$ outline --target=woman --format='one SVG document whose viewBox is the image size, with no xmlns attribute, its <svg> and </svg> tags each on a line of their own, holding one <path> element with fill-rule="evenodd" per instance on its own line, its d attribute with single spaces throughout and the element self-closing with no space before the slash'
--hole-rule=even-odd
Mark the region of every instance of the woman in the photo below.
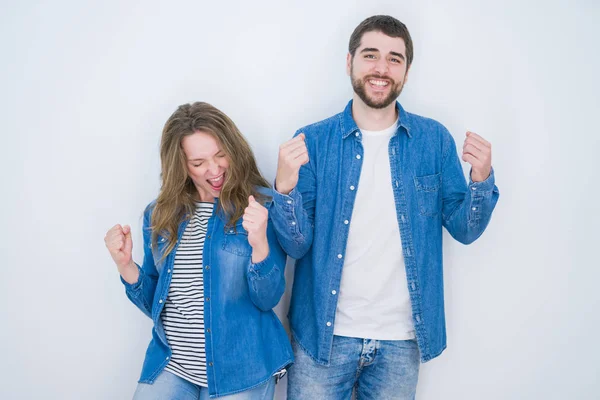
<svg viewBox="0 0 600 400">
<path fill-rule="evenodd" d="M 268 217 L 270 186 L 259 172 L 251 149 L 236 126 L 226 115 L 209 104 L 198 102 L 180 106 L 168 120 L 163 130 L 160 150 L 162 186 L 158 198 L 147 207 L 143 216 L 144 260 L 141 268 L 132 261 L 132 243 L 130 227 L 117 225 L 107 232 L 105 243 L 118 269 L 130 300 L 154 321 L 154 327 L 134 399 L 203 399 L 223 396 L 226 400 L 257 399 L 273 399 L 275 380 L 294 359 L 286 332 L 272 309 L 278 303 L 285 289 L 284 270 L 286 257 L 279 245 Z"/>
</svg>

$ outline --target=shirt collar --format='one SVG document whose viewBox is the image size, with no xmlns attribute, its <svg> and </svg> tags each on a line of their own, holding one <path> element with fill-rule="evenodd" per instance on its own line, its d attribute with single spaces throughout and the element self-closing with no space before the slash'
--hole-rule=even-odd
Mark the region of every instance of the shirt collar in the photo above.
<svg viewBox="0 0 600 400">
<path fill-rule="evenodd" d="M 360 131 L 352 115 L 352 106 L 353 100 L 350 100 L 342 114 L 341 119 L 341 126 L 342 138 L 345 139 L 350 135 Z M 398 128 L 402 127 L 409 138 L 412 138 L 410 131 L 410 116 L 402 107 L 398 101 L 396 101 L 396 109 L 398 113 Z M 396 133 L 399 131 L 397 129 Z"/>
</svg>

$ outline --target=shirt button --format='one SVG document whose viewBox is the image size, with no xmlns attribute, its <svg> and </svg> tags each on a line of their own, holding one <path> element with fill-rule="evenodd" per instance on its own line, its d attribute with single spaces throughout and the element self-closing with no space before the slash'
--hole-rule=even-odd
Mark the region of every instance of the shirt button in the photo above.
<svg viewBox="0 0 600 400">
<path fill-rule="evenodd" d="M 348 222 L 350 221 L 346 220 L 345 219 L 344 224 L 348 225 L 350 223 Z"/>
<path fill-rule="evenodd" d="M 211 235 L 207 235 L 207 239 L 210 239 L 211 237 Z"/>
<path fill-rule="evenodd" d="M 360 155 L 356 155 L 356 159 L 359 159 L 360 161 L 361 157 Z"/>
<path fill-rule="evenodd" d="M 169 268 L 167 272 L 170 273 L 171 271 Z"/>
<path fill-rule="evenodd" d="M 355 135 L 357 137 L 361 136 L 360 135 L 359 132 L 356 132 Z"/>
<path fill-rule="evenodd" d="M 206 300 L 207 302 L 210 301 L 210 297 L 206 297 Z"/>
<path fill-rule="evenodd" d="M 233 230 L 229 230 L 229 233 L 233 233 L 234 231 Z"/>
<path fill-rule="evenodd" d="M 475 207 L 473 207 L 472 210 L 475 211 L 478 209 Z"/>
<path fill-rule="evenodd" d="M 331 292 L 333 296 L 334 295 L 337 293 L 336 290 L 332 290 Z"/>
<path fill-rule="evenodd" d="M 287 204 L 292 204 L 292 200 L 287 200 Z"/>
<path fill-rule="evenodd" d="M 163 300 L 161 299 L 160 298 L 159 303 L 163 303 Z"/>
<path fill-rule="evenodd" d="M 212 367 L 213 365 L 212 361 L 211 363 L 210 361 L 208 365 Z"/>
<path fill-rule="evenodd" d="M 293 221 L 292 220 L 291 225 L 296 225 L 296 223 L 297 222 Z"/>
<path fill-rule="evenodd" d="M 207 333 L 211 333 L 211 332 L 210 328 L 207 328 L 206 331 Z"/>
<path fill-rule="evenodd" d="M 416 288 L 416 286 L 414 282 L 412 283 L 411 284 L 411 289 L 414 291 Z"/>
<path fill-rule="evenodd" d="M 168 356 L 167 355 L 166 360 L 169 360 L 170 357 Z"/>
<path fill-rule="evenodd" d="M 342 257 L 342 254 L 338 254 L 337 257 L 339 259 L 343 258 Z"/>
<path fill-rule="evenodd" d="M 350 186 L 350 190 L 354 190 L 355 188 L 355 186 Z"/>
<path fill-rule="evenodd" d="M 477 189 L 475 187 L 471 187 L 471 190 L 475 191 Z"/>
<path fill-rule="evenodd" d="M 204 269 L 209 270 L 210 268 L 210 266 L 208 265 L 204 267 L 206 268 Z"/>
<path fill-rule="evenodd" d="M 326 325 L 329 327 L 332 325 L 331 322 L 327 322 Z"/>
</svg>

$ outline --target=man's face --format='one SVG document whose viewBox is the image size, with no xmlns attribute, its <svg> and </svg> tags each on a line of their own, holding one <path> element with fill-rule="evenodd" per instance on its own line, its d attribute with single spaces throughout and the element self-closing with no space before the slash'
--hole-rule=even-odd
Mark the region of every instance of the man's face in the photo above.
<svg viewBox="0 0 600 400">
<path fill-rule="evenodd" d="M 366 32 L 362 37 L 360 45 L 356 51 L 354 57 L 348 54 L 347 59 L 347 73 L 350 75 L 354 91 L 367 106 L 377 109 L 385 108 L 394 102 L 400 94 L 408 74 L 405 44 L 403 39 L 390 37 L 378 31 Z"/>
</svg>

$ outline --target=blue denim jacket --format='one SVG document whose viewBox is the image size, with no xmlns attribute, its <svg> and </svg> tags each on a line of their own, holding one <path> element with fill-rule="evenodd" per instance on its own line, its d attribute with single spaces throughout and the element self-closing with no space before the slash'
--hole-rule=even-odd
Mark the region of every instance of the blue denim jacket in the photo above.
<svg viewBox="0 0 600 400">
<path fill-rule="evenodd" d="M 271 221 L 269 221 L 267 232 L 270 252 L 266 259 L 256 264 L 251 262 L 252 249 L 247 239 L 247 233 L 239 220 L 234 228 L 225 228 L 227 220 L 214 211 L 208 222 L 206 238 L 203 251 L 205 306 L 204 312 L 206 357 L 209 393 L 211 397 L 237 393 L 259 385 L 272 378 L 273 374 L 293 362 L 293 355 L 287 334 L 272 308 L 276 306 L 285 290 L 284 268 L 286 263 L 286 256 L 278 243 Z M 167 240 L 159 235 L 158 246 L 151 246 L 150 218 L 154 203 L 150 203 L 144 214 L 143 232 L 144 242 L 144 260 L 138 281 L 133 286 L 124 282 L 128 298 L 141 310 L 153 320 L 152 339 L 148 347 L 139 382 L 152 383 L 167 365 L 171 353 L 160 316 L 169 291 L 176 248 L 165 258 L 161 260 Z M 178 231 L 178 245 L 189 220 L 180 224 Z M 271 197 L 272 191 L 260 190 Z M 218 198 L 213 209 L 217 210 Z"/>
<path fill-rule="evenodd" d="M 467 185 L 453 138 L 443 125 L 433 120 L 408 113 L 397 103 L 399 119 L 397 132 L 390 140 L 388 148 L 397 218 L 401 237 L 397 246 L 402 246 L 414 325 L 422 361 L 427 361 L 439 355 L 446 348 L 442 261 L 442 225 L 459 242 L 469 244 L 481 236 L 489 221 L 499 195 L 492 173 L 486 181 Z M 337 301 L 350 223 L 361 170 L 363 152 L 361 132 L 352 118 L 352 100 L 342 113 L 299 130 L 305 134 L 310 161 L 301 168 L 298 186 L 286 196 L 275 192 L 271 209 L 271 216 L 281 245 L 290 256 L 297 259 L 289 316 L 292 332 L 299 345 L 320 364 L 329 365 L 332 344 Z"/>
</svg>

